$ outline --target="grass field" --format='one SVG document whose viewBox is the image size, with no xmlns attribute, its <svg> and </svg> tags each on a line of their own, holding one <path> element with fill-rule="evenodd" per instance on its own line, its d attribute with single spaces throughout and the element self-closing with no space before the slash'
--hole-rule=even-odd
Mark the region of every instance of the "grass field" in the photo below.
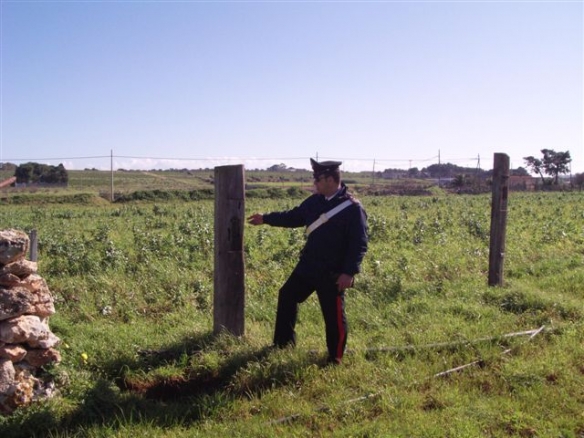
<svg viewBox="0 0 584 438">
<path fill-rule="evenodd" d="M 277 292 L 294 265 L 303 241 L 303 230 L 246 226 L 244 240 L 246 267 L 246 326 L 243 338 L 212 335 L 213 253 L 213 200 L 115 203 L 0 205 L 1 227 L 39 230 L 39 269 L 55 296 L 57 312 L 50 320 L 51 329 L 61 338 L 62 363 L 45 371 L 56 380 L 61 395 L 0 419 L 1 437 L 241 437 L 312 436 L 367 437 L 583 437 L 584 431 L 584 197 L 581 192 L 510 194 L 503 287 L 487 287 L 490 196 L 452 196 L 435 191 L 431 196 L 360 196 L 369 216 L 370 249 L 354 289 L 347 293 L 347 307 L 350 329 L 347 358 L 341 367 L 325 367 L 324 330 L 315 296 L 301 306 L 297 349 L 272 351 L 266 348 L 271 342 Z M 299 199 L 247 199 L 246 213 L 287 209 L 297 204 Z M 176 187 L 191 176 L 176 175 Z"/>
<path fill-rule="evenodd" d="M 213 190 L 214 169 L 197 170 L 169 171 L 128 171 L 120 170 L 113 172 L 93 170 L 68 170 L 69 182 L 67 187 L 29 187 L 0 189 L 0 201 L 25 203 L 31 202 L 71 202 L 72 197 L 77 196 L 77 201 L 83 196 L 98 196 L 108 201 L 112 199 L 119 200 L 134 192 L 175 191 L 190 191 Z M 267 189 L 280 189 L 285 190 L 291 188 L 306 190 L 312 190 L 312 175 L 309 171 L 287 172 L 272 172 L 247 170 L 246 175 L 246 187 L 248 191 Z M 351 186 L 362 192 L 372 193 L 379 192 L 406 193 L 410 194 L 429 189 L 436 184 L 422 180 L 392 180 L 375 178 L 368 172 L 362 173 L 348 173 L 343 176 Z M 13 176 L 13 171 L 0 170 L 0 182 Z"/>
</svg>

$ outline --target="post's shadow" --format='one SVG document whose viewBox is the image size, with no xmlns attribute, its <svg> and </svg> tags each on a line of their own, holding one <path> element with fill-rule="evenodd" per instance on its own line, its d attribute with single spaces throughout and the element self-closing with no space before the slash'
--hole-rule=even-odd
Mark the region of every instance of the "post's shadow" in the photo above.
<svg viewBox="0 0 584 438">
<path fill-rule="evenodd" d="M 0 436 L 7 438 L 31 437 L 75 433 L 96 426 L 116 430 L 133 423 L 143 423 L 161 427 L 192 426 L 238 398 L 248 398 L 270 388 L 294 383 L 295 369 L 313 364 L 324 365 L 323 359 L 313 355 L 302 356 L 291 355 L 289 360 L 278 361 L 277 366 L 269 366 L 269 375 L 250 376 L 243 386 L 233 385 L 233 377 L 250 363 L 267 361 L 274 350 L 268 347 L 235 354 L 219 351 L 220 361 L 213 369 L 202 367 L 203 371 L 184 364 L 185 358 L 191 363 L 196 363 L 196 356 L 211 351 L 217 351 L 212 347 L 216 336 L 211 332 L 188 337 L 161 350 L 142 350 L 136 357 L 129 359 L 112 358 L 109 362 L 103 364 L 104 375 L 80 397 L 83 401 L 67 415 L 55 415 L 50 403 L 34 407 L 31 411 L 0 424 Z M 148 374 L 157 368 L 177 364 L 185 368 L 181 375 L 153 378 Z"/>
</svg>

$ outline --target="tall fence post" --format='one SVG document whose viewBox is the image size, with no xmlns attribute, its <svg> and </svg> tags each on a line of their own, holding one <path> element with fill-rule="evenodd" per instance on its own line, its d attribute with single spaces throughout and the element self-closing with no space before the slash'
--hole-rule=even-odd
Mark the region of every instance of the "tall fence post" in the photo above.
<svg viewBox="0 0 584 438">
<path fill-rule="evenodd" d="M 509 177 L 509 156 L 501 153 L 494 153 L 494 159 L 492 193 L 491 219 L 490 240 L 489 266 L 488 281 L 488 286 L 503 286 L 503 264 L 505 252 L 505 242 L 507 215 L 508 187 Z"/>
<path fill-rule="evenodd" d="M 237 336 L 244 335 L 244 268 L 243 245 L 244 215 L 245 194 L 244 189 L 244 170 L 243 165 L 231 165 L 215 167 L 214 176 L 215 196 L 214 235 L 214 307 L 213 311 L 214 323 L 213 332 L 218 333 L 225 330 Z"/>
<path fill-rule="evenodd" d="M 37 231 L 38 230 L 34 229 L 30 231 L 29 239 L 30 241 L 30 261 L 37 262 L 38 258 L 38 240 Z"/>
</svg>

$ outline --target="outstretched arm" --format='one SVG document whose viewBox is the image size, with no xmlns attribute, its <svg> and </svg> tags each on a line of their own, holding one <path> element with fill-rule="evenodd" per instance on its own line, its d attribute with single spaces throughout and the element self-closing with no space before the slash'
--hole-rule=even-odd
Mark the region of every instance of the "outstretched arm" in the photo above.
<svg viewBox="0 0 584 438">
<path fill-rule="evenodd" d="M 258 213 L 253 214 L 247 218 L 249 224 L 254 225 L 259 225 L 264 224 L 277 227 L 293 228 L 298 227 L 307 226 L 306 219 L 307 212 L 306 203 L 307 201 L 314 202 L 314 198 L 310 197 L 298 206 L 286 211 L 274 212 L 266 213 L 262 214 Z"/>
</svg>

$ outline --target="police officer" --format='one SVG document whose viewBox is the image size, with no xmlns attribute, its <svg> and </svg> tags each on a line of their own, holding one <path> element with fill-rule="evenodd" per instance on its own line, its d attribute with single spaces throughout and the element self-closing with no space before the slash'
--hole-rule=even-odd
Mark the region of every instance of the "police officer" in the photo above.
<svg viewBox="0 0 584 438">
<path fill-rule="evenodd" d="M 247 219 L 251 225 L 265 224 L 281 227 L 305 227 L 308 235 L 298 263 L 286 282 L 279 291 L 274 338 L 274 346 L 283 347 L 296 344 L 295 328 L 298 312 L 298 305 L 306 300 L 316 290 L 324 319 L 329 363 L 340 364 L 344 353 L 347 339 L 347 323 L 344 304 L 345 290 L 353 285 L 355 275 L 359 273 L 362 260 L 367 250 L 367 231 L 366 214 L 361 204 L 348 193 L 346 185 L 341 181 L 339 166 L 343 163 L 336 161 L 318 162 L 311 159 L 315 189 L 316 193 L 306 199 L 298 206 L 288 211 L 252 215 Z"/>
</svg>

